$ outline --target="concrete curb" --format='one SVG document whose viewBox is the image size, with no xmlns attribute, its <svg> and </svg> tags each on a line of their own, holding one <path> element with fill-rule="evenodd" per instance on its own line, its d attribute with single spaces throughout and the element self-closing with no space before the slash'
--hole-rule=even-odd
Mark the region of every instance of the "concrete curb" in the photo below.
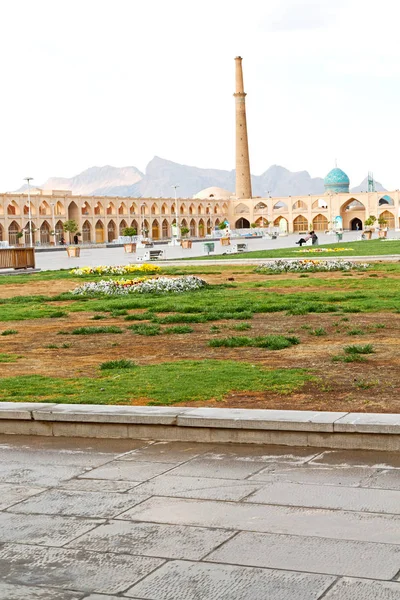
<svg viewBox="0 0 400 600">
<path fill-rule="evenodd" d="M 198 408 L 182 407 L 77 405 L 40 403 L 16 403 L 0 402 L 0 433 L 8 434 L 106 438 L 120 438 L 212 442 L 256 443 L 353 449 L 400 450 L 400 414 L 388 414 L 242 409 Z"/>
</svg>

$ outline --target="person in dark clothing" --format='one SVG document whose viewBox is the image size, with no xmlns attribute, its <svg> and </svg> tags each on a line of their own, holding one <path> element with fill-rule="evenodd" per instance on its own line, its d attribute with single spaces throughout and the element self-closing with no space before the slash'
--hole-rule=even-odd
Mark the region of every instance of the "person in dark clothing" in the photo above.
<svg viewBox="0 0 400 600">
<path fill-rule="evenodd" d="M 65 238 L 62 236 L 60 240 L 60 245 L 65 245 Z"/>
<path fill-rule="evenodd" d="M 78 245 L 79 241 L 78 235 L 76 234 L 75 233 L 73 240 L 74 240 L 74 244 L 77 245 Z"/>
<path fill-rule="evenodd" d="M 310 231 L 312 241 L 312 245 L 318 245 L 318 237 L 314 231 L 312 231 L 311 233 Z"/>
<path fill-rule="evenodd" d="M 312 233 L 314 232 L 311 232 L 304 237 L 305 238 L 299 238 L 301 239 L 297 241 L 296 244 L 299 244 L 301 248 L 302 246 L 302 245 L 306 243 L 308 240 L 312 238 Z"/>
</svg>

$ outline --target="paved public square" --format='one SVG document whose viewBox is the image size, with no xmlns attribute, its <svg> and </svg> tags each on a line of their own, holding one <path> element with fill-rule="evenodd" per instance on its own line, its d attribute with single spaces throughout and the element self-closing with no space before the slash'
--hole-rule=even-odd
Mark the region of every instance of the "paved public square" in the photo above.
<svg viewBox="0 0 400 600">
<path fill-rule="evenodd" d="M 150 600 L 396 600 L 400 599 L 400 453 L 365 451 L 345 451 L 277 446 L 197 444 L 193 443 L 0 436 L 0 599 L 5 600 L 114 600 L 121 597 Z"/>
<path fill-rule="evenodd" d="M 124 265 L 136 262 L 143 257 L 145 250 L 138 248 L 137 253 L 133 254 L 125 253 L 123 247 L 82 247 L 79 258 L 69 258 L 65 248 L 55 251 L 36 253 L 36 266 L 43 270 L 51 270 L 66 269 L 81 266 L 116 265 Z M 279 237 L 275 240 L 268 238 L 233 238 L 231 243 L 246 243 L 249 251 L 270 250 L 284 248 L 296 248 L 295 242 L 299 239 L 299 235 L 292 234 L 287 236 Z M 206 256 L 203 243 L 211 241 L 205 237 L 202 241 L 194 241 L 191 249 L 183 249 L 179 246 L 171 246 L 155 242 L 153 250 L 164 250 L 164 259 L 171 260 Z M 319 233 L 320 244 L 336 243 L 336 236 Z M 349 242 L 356 241 L 360 234 L 355 232 L 345 232 L 342 242 Z M 215 240 L 215 252 L 211 256 L 225 253 L 229 247 L 222 247 L 220 240 Z M 248 258 L 245 252 L 240 256 L 244 259 Z"/>
</svg>

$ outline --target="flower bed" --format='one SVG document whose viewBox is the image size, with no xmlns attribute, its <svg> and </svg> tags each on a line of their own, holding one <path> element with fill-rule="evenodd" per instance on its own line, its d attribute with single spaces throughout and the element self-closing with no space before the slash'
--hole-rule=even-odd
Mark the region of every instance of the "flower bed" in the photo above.
<svg viewBox="0 0 400 600">
<path fill-rule="evenodd" d="M 315 248 L 310 248 L 298 250 L 295 250 L 296 253 L 335 253 L 340 252 L 351 251 L 354 249 L 350 248 L 321 248 L 317 247 Z"/>
<path fill-rule="evenodd" d="M 72 291 L 73 294 L 84 296 L 113 295 L 126 295 L 136 293 L 179 293 L 197 290 L 202 288 L 208 284 L 205 281 L 195 276 L 184 276 L 175 278 L 162 277 L 149 279 L 143 278 L 132 280 L 103 280 L 96 282 L 89 282 L 82 285 Z"/>
<path fill-rule="evenodd" d="M 140 265 L 133 265 L 133 264 L 117 266 L 108 266 L 86 267 L 71 269 L 70 274 L 79 276 L 102 275 L 124 275 L 137 273 L 152 274 L 158 273 L 162 270 L 159 266 L 145 263 Z"/>
<path fill-rule="evenodd" d="M 301 272 L 312 271 L 310 272 L 337 271 L 364 270 L 369 267 L 369 263 L 360 263 L 348 260 L 315 260 L 311 259 L 295 260 L 280 259 L 275 261 L 268 261 L 256 267 L 255 272 L 271 272 L 275 273 L 294 272 Z"/>
</svg>

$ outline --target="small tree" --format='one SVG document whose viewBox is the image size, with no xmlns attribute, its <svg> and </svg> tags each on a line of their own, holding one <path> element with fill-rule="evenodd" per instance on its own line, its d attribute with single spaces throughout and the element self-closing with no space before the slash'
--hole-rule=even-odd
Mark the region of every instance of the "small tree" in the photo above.
<svg viewBox="0 0 400 600">
<path fill-rule="evenodd" d="M 381 215 L 378 219 L 378 223 L 380 226 L 381 227 L 385 227 L 387 225 L 388 221 Z"/>
<path fill-rule="evenodd" d="M 137 234 L 137 230 L 135 228 L 131 227 L 125 227 L 123 231 L 123 236 L 130 237 L 132 242 L 132 237 L 136 235 Z"/>
<path fill-rule="evenodd" d="M 375 216 L 372 215 L 366 219 L 364 224 L 368 227 L 372 227 L 375 224 L 376 220 L 377 220 Z"/>
<path fill-rule="evenodd" d="M 63 227 L 64 231 L 69 233 L 69 238 L 71 244 L 71 239 L 72 235 L 76 233 L 78 230 L 78 226 L 75 220 L 66 220 L 68 221 L 64 222 Z"/>
<path fill-rule="evenodd" d="M 184 226 L 180 228 L 181 230 L 181 236 L 186 236 L 189 232 L 190 230 L 186 227 Z"/>
<path fill-rule="evenodd" d="M 224 220 L 223 222 L 221 222 L 218 226 L 219 229 L 222 230 L 226 229 L 227 224 L 226 223 Z"/>
<path fill-rule="evenodd" d="M 250 227 L 254 229 L 255 227 L 256 229 L 257 225 L 254 221 L 253 223 L 251 223 Z"/>
</svg>

